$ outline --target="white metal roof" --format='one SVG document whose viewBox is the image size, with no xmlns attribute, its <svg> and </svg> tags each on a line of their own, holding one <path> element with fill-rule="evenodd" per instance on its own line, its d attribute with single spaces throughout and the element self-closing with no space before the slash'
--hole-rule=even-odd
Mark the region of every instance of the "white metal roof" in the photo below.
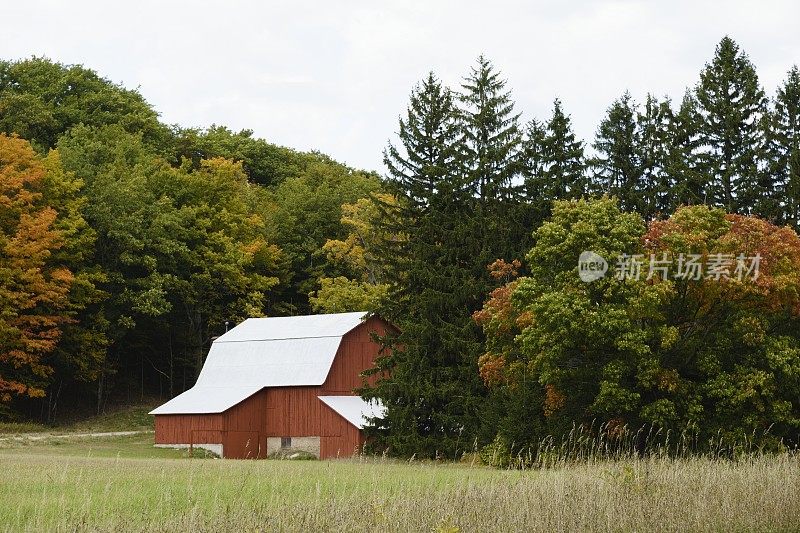
<svg viewBox="0 0 800 533">
<path fill-rule="evenodd" d="M 215 342 L 232 342 L 262 340 L 271 340 L 328 337 L 341 337 L 361 323 L 366 313 L 362 312 L 352 312 L 344 313 L 285 317 L 251 318 L 246 320 L 218 338 Z"/>
<path fill-rule="evenodd" d="M 235 405 L 264 387 L 322 385 L 326 379 L 343 336 L 361 323 L 366 312 L 323 315 L 247 319 L 214 341 L 195 386 L 154 410 L 149 414 L 194 414 L 219 413 Z"/>
<path fill-rule="evenodd" d="M 215 387 L 197 385 L 150 412 L 150 414 L 189 414 L 196 413 L 200 414 L 219 413 L 238 403 L 259 391 L 262 387 L 258 386 L 242 387 Z"/>
<path fill-rule="evenodd" d="M 375 417 L 384 417 L 385 409 L 378 401 L 368 402 L 358 396 L 318 396 L 319 399 L 357 428 L 361 429 L 368 423 L 367 419 Z"/>
</svg>

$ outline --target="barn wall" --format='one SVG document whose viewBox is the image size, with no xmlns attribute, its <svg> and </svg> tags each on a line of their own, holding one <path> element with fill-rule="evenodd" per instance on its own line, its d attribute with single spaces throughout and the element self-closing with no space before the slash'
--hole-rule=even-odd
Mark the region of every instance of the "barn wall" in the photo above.
<svg viewBox="0 0 800 533">
<path fill-rule="evenodd" d="M 223 456 L 239 458 L 263 456 L 266 452 L 265 418 L 266 390 L 262 390 L 224 412 L 217 414 L 175 415 L 155 415 L 155 444 L 223 444 Z"/>
<path fill-rule="evenodd" d="M 340 457 L 349 457 L 359 452 L 364 441 L 360 430 L 348 422 L 342 417 L 334 411 L 325 405 L 322 411 L 321 422 L 322 431 L 320 451 L 320 458 L 324 459 Z"/>
<path fill-rule="evenodd" d="M 207 414 L 203 415 L 155 415 L 155 444 L 187 444 L 191 442 L 194 434 L 194 442 L 213 443 L 221 442 L 220 437 L 221 433 L 224 429 L 224 419 L 222 414 Z"/>
<path fill-rule="evenodd" d="M 231 431 L 231 430 L 244 431 L 253 431 L 264 433 L 266 429 L 265 424 L 264 412 L 267 406 L 268 389 L 262 389 L 262 390 L 224 412 L 225 429 Z"/>
<path fill-rule="evenodd" d="M 321 402 L 318 398 L 320 391 L 320 387 L 278 387 L 266 389 L 266 407 L 264 415 L 266 436 L 275 437 L 320 436 L 319 420 L 321 407 Z"/>
</svg>

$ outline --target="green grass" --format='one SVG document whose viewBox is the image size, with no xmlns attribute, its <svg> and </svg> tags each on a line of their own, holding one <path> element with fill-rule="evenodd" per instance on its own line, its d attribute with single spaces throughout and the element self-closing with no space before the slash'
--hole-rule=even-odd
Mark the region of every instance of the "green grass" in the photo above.
<svg viewBox="0 0 800 533">
<path fill-rule="evenodd" d="M 800 462 L 794 455 L 762 456 L 736 462 L 706 459 L 591 461 L 584 464 L 539 470 L 510 471 L 458 464 L 410 463 L 373 459 L 330 461 L 241 461 L 185 458 L 185 452 L 151 448 L 152 434 L 123 437 L 51 441 L 0 446 L 0 530 L 211 531 L 524 531 L 800 531 Z"/>
<path fill-rule="evenodd" d="M 145 405 L 143 406 L 132 406 L 112 411 L 108 413 L 75 422 L 64 427 L 70 431 L 79 432 L 103 432 L 126 431 L 141 431 L 154 430 L 154 417 L 148 414 L 156 405 Z"/>
<path fill-rule="evenodd" d="M 32 422 L 0 422 L 0 435 L 7 434 L 29 433 L 50 431 L 52 428 L 44 425 Z"/>
<path fill-rule="evenodd" d="M 0 435 L 28 433 L 50 433 L 54 434 L 67 433 L 107 432 L 128 431 L 152 431 L 154 427 L 154 417 L 146 414 L 156 406 L 148 404 L 129 406 L 112 410 L 103 414 L 52 426 L 30 422 L 0 422 Z"/>
<path fill-rule="evenodd" d="M 41 440 L 0 438 L 0 460 L 15 456 L 34 456 L 72 458 L 76 457 L 85 458 L 124 458 L 128 459 L 183 458 L 188 458 L 188 451 L 153 447 L 153 433 L 142 433 L 133 435 L 106 437 L 94 437 L 48 436 Z M 200 450 L 195 450 L 195 457 L 201 457 L 205 454 Z"/>
</svg>

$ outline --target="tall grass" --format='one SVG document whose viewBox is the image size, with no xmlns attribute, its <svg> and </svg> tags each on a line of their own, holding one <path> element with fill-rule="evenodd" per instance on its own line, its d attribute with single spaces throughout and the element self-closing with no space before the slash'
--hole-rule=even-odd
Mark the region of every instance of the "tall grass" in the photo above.
<svg viewBox="0 0 800 533">
<path fill-rule="evenodd" d="M 770 436 L 768 430 L 748 435 L 718 433 L 711 437 L 701 438 L 698 432 L 689 430 L 678 432 L 647 426 L 633 430 L 625 426 L 615 426 L 607 424 L 596 425 L 574 425 L 571 431 L 559 438 L 548 436 L 532 446 L 519 446 L 499 440 L 481 450 L 479 456 L 484 463 L 498 467 L 526 469 L 537 469 L 609 461 L 624 461 L 643 457 L 660 458 L 674 458 L 741 459 L 771 453 L 795 453 L 795 449 Z"/>
<path fill-rule="evenodd" d="M 606 460 L 594 455 L 577 464 L 567 457 L 549 462 L 544 469 L 506 470 L 456 464 L 405 462 L 368 458 L 334 461 L 251 461 L 93 458 L 0 453 L 0 530 L 23 531 L 479 531 L 800 531 L 800 462 L 795 454 L 750 455 L 742 459 L 632 455 Z M 591 447 L 586 442 L 567 449 L 576 457 Z"/>
</svg>

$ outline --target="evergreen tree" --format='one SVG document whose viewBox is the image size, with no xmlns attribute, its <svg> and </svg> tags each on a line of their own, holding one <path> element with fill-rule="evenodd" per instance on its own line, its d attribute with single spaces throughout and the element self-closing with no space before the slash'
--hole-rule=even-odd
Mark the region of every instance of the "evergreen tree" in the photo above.
<svg viewBox="0 0 800 533">
<path fill-rule="evenodd" d="M 671 117 L 668 139 L 666 146 L 666 154 L 665 173 L 672 192 L 669 197 L 667 211 L 671 212 L 680 205 L 694 205 L 708 203 L 708 181 L 701 170 L 699 158 L 701 120 L 699 114 L 697 101 L 693 94 L 687 90 L 676 113 Z"/>
<path fill-rule="evenodd" d="M 640 154 L 638 148 L 637 115 L 636 106 L 629 93 L 625 92 L 619 99 L 612 103 L 598 129 L 593 147 L 598 154 L 589 162 L 593 169 L 593 189 L 617 197 L 623 210 L 631 210 L 642 211 L 644 197 L 642 191 Z"/>
<path fill-rule="evenodd" d="M 381 202 L 378 206 L 388 212 L 379 221 L 381 233 L 403 237 L 386 240 L 376 252 L 385 262 L 385 275 L 392 289 L 378 312 L 401 328 L 396 336 L 383 339 L 388 354 L 379 360 L 372 372 L 381 376 L 376 385 L 362 389 L 363 396 L 380 398 L 387 408 L 386 415 L 368 430 L 375 438 L 375 446 L 399 455 L 438 456 L 452 457 L 471 446 L 478 427 L 478 410 L 483 392 L 478 378 L 477 361 L 482 341 L 470 314 L 480 306 L 481 296 L 487 287 L 476 275 L 476 245 L 471 216 L 477 201 L 462 177 L 458 155 L 458 113 L 452 94 L 432 74 L 413 90 L 407 115 L 399 121 L 400 146 L 390 145 L 385 152 L 385 162 L 389 172 L 388 190 L 397 198 L 397 208 Z"/>
<path fill-rule="evenodd" d="M 776 185 L 778 196 L 782 201 L 776 206 L 782 210 L 782 221 L 800 229 L 800 71 L 795 65 L 789 72 L 786 80 L 777 90 L 770 122 L 768 151 L 769 157 L 768 172 Z"/>
<path fill-rule="evenodd" d="M 453 95 L 431 72 L 426 79 L 413 89 L 405 119 L 399 119 L 398 137 L 402 146 L 398 148 L 390 143 L 384 153 L 384 161 L 395 188 L 403 191 L 406 202 L 405 208 L 415 213 L 427 210 L 433 198 L 445 182 L 457 189 L 463 189 L 465 184 L 457 184 L 450 174 L 458 160 L 458 141 L 461 131 L 457 118 L 457 110 Z"/>
<path fill-rule="evenodd" d="M 702 169 L 711 180 L 709 191 L 713 202 L 730 212 L 759 213 L 764 200 L 770 192 L 770 185 L 760 182 L 758 164 L 763 146 L 763 138 L 760 121 L 765 109 L 765 98 L 754 67 L 747 56 L 730 37 L 725 36 L 717 46 L 715 57 L 704 69 L 696 93 L 699 104 L 701 117 Z"/>
<path fill-rule="evenodd" d="M 546 133 L 542 142 L 543 160 L 543 174 L 545 185 L 546 197 L 551 200 L 574 198 L 578 198 L 584 195 L 587 189 L 585 174 L 584 148 L 582 142 L 577 140 L 572 128 L 570 117 L 564 113 L 560 102 L 557 98 L 554 102 L 553 114 L 546 127 Z"/>
<path fill-rule="evenodd" d="M 526 126 L 523 139 L 522 162 L 522 171 L 523 181 L 521 189 L 523 204 L 528 209 L 528 222 L 527 227 L 533 229 L 549 216 L 552 199 L 545 174 L 544 142 L 546 135 L 546 124 L 533 118 Z"/>
<path fill-rule="evenodd" d="M 523 139 L 519 121 L 519 114 L 515 113 L 510 91 L 506 89 L 506 82 L 485 57 L 480 56 L 462 85 L 460 114 L 463 133 L 460 144 L 461 167 L 468 178 L 468 189 L 478 202 L 470 218 L 473 225 L 473 241 L 477 246 L 474 257 L 477 278 L 488 278 L 486 266 L 501 257 L 517 258 L 522 256 L 529 246 L 531 229 L 527 219 L 527 208 L 520 205 L 520 178 L 523 167 Z"/>
<path fill-rule="evenodd" d="M 668 100 L 661 101 L 648 93 L 643 109 L 637 116 L 637 150 L 640 167 L 642 188 L 639 198 L 639 212 L 647 221 L 664 214 L 668 214 L 676 207 L 673 190 L 674 183 L 667 171 L 670 150 L 672 119 L 672 111 Z"/>
<path fill-rule="evenodd" d="M 472 68 L 469 76 L 464 81 L 462 85 L 463 92 L 461 96 L 464 138 L 463 147 L 463 157 L 466 168 L 469 173 L 472 191 L 484 204 L 497 200 L 508 199 L 513 196 L 512 180 L 521 171 L 521 159 L 522 137 L 518 123 L 519 114 L 514 112 L 514 103 L 511 98 L 510 92 L 505 89 L 506 82 L 484 56 L 479 56 L 476 67 Z"/>
</svg>

